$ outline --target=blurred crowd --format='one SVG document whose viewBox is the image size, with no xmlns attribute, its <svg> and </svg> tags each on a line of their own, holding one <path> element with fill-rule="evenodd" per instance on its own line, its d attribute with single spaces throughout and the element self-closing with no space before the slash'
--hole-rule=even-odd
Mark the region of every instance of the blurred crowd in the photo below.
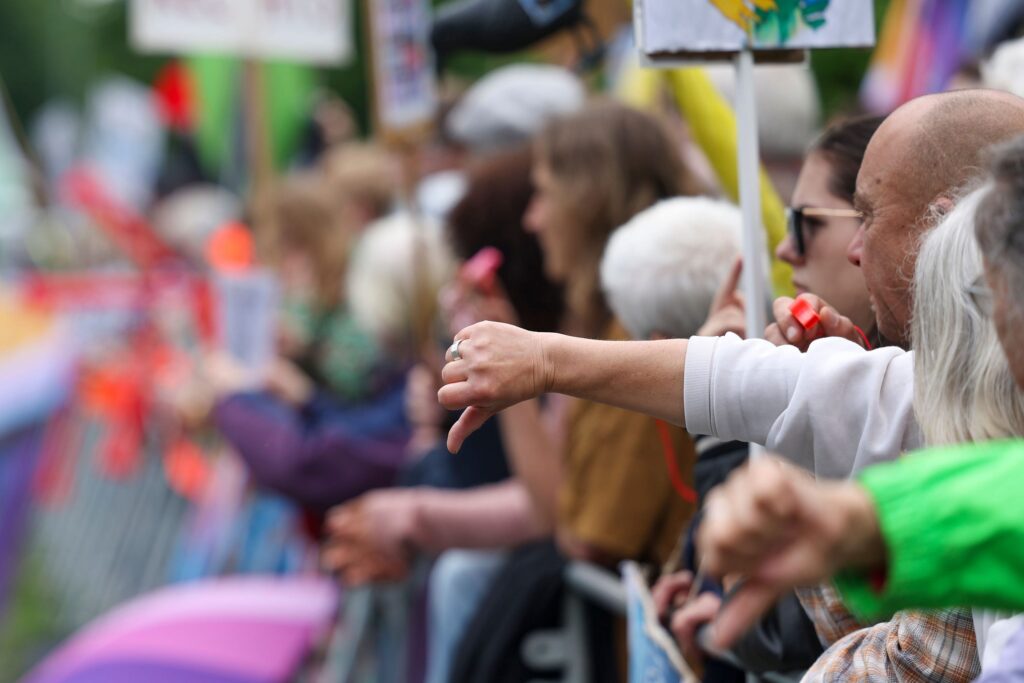
<svg viewBox="0 0 1024 683">
<path fill-rule="evenodd" d="M 75 396 L 120 428 L 96 457 L 110 479 L 126 480 L 155 432 L 169 444 L 163 467 L 175 493 L 197 505 L 191 533 L 205 539 L 234 486 L 271 493 L 287 505 L 289 524 L 272 528 L 289 559 L 251 566 L 321 578 L 333 590 L 324 648 L 305 655 L 326 662 L 322 679 L 303 669 L 281 679 L 443 683 L 644 680 L 633 614 L 618 578 L 624 564 L 638 569 L 654 620 L 638 628 L 671 655 L 677 681 L 1024 681 L 1024 519 L 1016 486 L 1024 423 L 1024 133 L 1024 42 L 1000 46 L 977 70 L 961 70 L 946 91 L 911 99 L 886 116 L 850 112 L 821 124 L 816 84 L 803 65 L 761 69 L 759 103 L 767 157 L 761 191 L 766 235 L 762 290 L 787 295 L 747 301 L 729 78 L 690 68 L 643 106 L 618 92 L 603 92 L 562 67 L 527 63 L 498 68 L 450 99 L 435 133 L 414 148 L 359 140 L 354 115 L 335 97 L 318 101 L 291 166 L 249 201 L 204 174 L 193 134 L 177 129 L 160 164 L 135 86 L 114 82 L 97 100 L 95 146 L 83 171 L 66 158 L 67 111 L 46 111 L 32 131 L 41 191 L 62 194 L 36 241 L 0 232 L 4 265 L 29 272 L 19 284 L 36 305 L 76 307 L 84 297 L 127 300 L 126 308 L 150 307 L 172 290 L 195 317 L 187 344 L 175 316 L 118 328 L 119 341 L 101 349 L 63 342 L 39 363 L 80 384 Z M 49 502 L 68 495 L 68 448 L 87 437 L 68 430 L 75 404 L 42 396 L 48 422 L 37 472 L 19 480 Z M 245 568 L 244 551 L 203 545 L 175 578 L 209 576 L 198 565 Z M 5 293 L 0 310 L 21 331 L 0 345 L 15 348 L 43 322 L 24 310 L 8 313 Z M 71 263 L 88 267 L 100 285 L 46 278 Z M 36 396 L 27 390 L 0 407 L 0 427 Z M 43 666 L 28 681 L 132 679 L 65 676 Z M 105 240 L 91 238 L 67 205 L 104 227 Z M 758 307 L 768 314 L 767 330 L 747 330 L 747 312 Z M 74 370 L 50 361 L 80 354 Z"/>
</svg>

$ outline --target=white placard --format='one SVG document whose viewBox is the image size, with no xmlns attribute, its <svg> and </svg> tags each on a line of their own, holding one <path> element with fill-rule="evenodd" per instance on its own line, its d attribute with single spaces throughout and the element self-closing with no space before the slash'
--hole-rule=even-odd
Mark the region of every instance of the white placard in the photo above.
<svg viewBox="0 0 1024 683">
<path fill-rule="evenodd" d="M 274 356 L 276 314 L 279 298 L 278 286 L 273 276 L 265 270 L 253 270 L 236 273 L 217 273 L 214 279 L 219 347 L 246 368 L 258 374 L 267 370 Z"/>
<path fill-rule="evenodd" d="M 377 121 L 385 132 L 399 132 L 429 124 L 434 120 L 438 104 L 434 72 L 435 66 L 430 40 L 431 20 L 431 8 L 428 0 L 371 0 L 368 4 L 373 32 L 373 63 Z"/>
<path fill-rule="evenodd" d="M 635 27 L 638 45 L 646 56 L 668 55 L 674 53 L 737 52 L 749 44 L 756 50 L 801 49 L 835 47 L 869 47 L 875 41 L 873 3 L 866 0 L 774 0 L 774 9 L 759 9 L 757 4 L 768 7 L 769 3 L 752 0 L 635 0 Z"/>
<path fill-rule="evenodd" d="M 308 63 L 337 64 L 349 61 L 353 54 L 351 0 L 131 0 L 131 38 L 136 50 L 149 53 L 214 53 L 263 58 L 276 58 Z"/>
</svg>

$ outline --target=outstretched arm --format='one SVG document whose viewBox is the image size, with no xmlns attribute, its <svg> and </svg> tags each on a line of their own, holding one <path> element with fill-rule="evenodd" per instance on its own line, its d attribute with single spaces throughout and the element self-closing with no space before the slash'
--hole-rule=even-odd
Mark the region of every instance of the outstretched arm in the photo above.
<svg viewBox="0 0 1024 683">
<path fill-rule="evenodd" d="M 1024 566 L 1024 535 L 1019 512 L 1022 442 L 1005 441 L 937 448 L 866 470 L 857 482 L 816 482 L 771 457 L 755 461 L 710 495 L 698 541 L 705 568 L 711 574 L 743 573 L 748 580 L 716 619 L 715 642 L 726 647 L 749 626 L 779 593 L 794 586 L 815 584 L 843 570 L 835 579 L 847 604 L 862 616 L 881 617 L 903 609 L 966 606 L 1012 611 L 1024 608 L 1024 591 L 1014 579 Z"/>
<path fill-rule="evenodd" d="M 687 340 L 673 340 L 633 342 L 599 341 L 555 334 L 529 332 L 510 325 L 485 322 L 468 327 L 458 334 L 460 358 L 454 359 L 450 350 L 442 376 L 446 385 L 439 391 L 439 401 L 449 409 L 468 408 L 449 433 L 448 448 L 456 453 L 466 437 L 498 411 L 544 393 L 560 393 L 643 413 L 684 426 L 683 383 Z"/>
</svg>

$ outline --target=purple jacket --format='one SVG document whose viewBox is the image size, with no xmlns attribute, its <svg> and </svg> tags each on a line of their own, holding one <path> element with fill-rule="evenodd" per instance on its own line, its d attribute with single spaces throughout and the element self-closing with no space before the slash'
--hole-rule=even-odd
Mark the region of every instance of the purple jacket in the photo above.
<svg viewBox="0 0 1024 683">
<path fill-rule="evenodd" d="M 342 406 L 323 394 L 317 394 L 308 405 L 298 410 L 266 393 L 242 393 L 223 399 L 215 408 L 215 421 L 221 432 L 242 457 L 259 483 L 288 496 L 305 506 L 321 510 L 342 503 L 370 490 L 393 485 L 410 437 L 410 429 L 404 414 L 404 383 L 400 383 L 370 403 L 358 406 Z"/>
</svg>

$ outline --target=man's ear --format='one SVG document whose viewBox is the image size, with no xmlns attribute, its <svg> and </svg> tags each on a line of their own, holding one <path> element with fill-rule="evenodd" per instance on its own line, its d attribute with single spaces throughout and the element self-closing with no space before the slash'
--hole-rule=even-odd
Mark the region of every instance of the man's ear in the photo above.
<svg viewBox="0 0 1024 683">
<path fill-rule="evenodd" d="M 944 216 L 951 212 L 955 206 L 955 201 L 951 198 L 947 196 L 938 196 L 931 204 L 934 210 L 936 210 L 940 216 Z"/>
</svg>

